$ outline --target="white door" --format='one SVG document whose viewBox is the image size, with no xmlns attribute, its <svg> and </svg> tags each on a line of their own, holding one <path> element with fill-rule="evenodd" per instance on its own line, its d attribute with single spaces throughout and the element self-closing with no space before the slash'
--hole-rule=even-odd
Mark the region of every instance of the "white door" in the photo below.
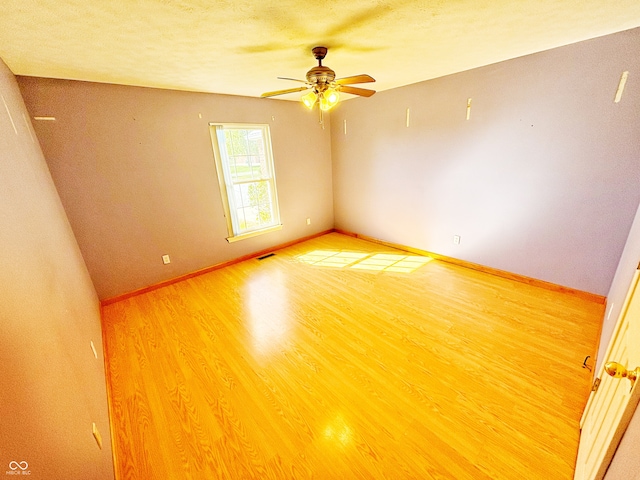
<svg viewBox="0 0 640 480">
<path fill-rule="evenodd" d="M 574 480 L 599 480 L 603 478 L 619 443 L 640 399 L 640 380 L 633 382 L 628 378 L 640 374 L 640 370 L 635 370 L 640 364 L 640 270 L 637 269 L 605 355 L 603 365 L 598 373 L 601 382 L 598 389 L 591 394 L 581 420 L 581 434 Z M 629 370 L 625 378 L 614 378 L 604 370 L 608 362 L 617 362 Z M 615 370 L 611 364 L 608 370 Z M 622 372 L 618 367 L 618 376 Z"/>
</svg>

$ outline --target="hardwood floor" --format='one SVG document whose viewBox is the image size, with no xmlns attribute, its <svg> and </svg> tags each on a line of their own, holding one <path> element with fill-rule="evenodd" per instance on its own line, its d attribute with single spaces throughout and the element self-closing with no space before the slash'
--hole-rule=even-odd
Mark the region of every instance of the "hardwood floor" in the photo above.
<svg viewBox="0 0 640 480">
<path fill-rule="evenodd" d="M 603 305 L 434 260 L 415 258 L 412 254 L 334 233 L 277 251 L 275 256 L 247 261 L 103 307 L 103 322 L 118 478 L 123 479 L 474 479 L 572 479 L 579 434 L 579 419 L 590 388 L 590 372 L 581 367 L 585 356 L 594 354 Z"/>
</svg>

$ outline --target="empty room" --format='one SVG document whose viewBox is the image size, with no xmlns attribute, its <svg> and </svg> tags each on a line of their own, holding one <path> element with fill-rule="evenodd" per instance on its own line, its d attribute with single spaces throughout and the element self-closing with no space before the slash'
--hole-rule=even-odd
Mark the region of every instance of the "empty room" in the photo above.
<svg viewBox="0 0 640 480">
<path fill-rule="evenodd" d="M 0 474 L 38 479 L 573 479 L 640 480 L 640 386 L 640 218 L 640 3 L 632 1 L 440 2 L 406 0 L 341 2 L 148 0 L 95 3 L 72 0 L 6 0 L 0 6 L 0 426 Z"/>
</svg>

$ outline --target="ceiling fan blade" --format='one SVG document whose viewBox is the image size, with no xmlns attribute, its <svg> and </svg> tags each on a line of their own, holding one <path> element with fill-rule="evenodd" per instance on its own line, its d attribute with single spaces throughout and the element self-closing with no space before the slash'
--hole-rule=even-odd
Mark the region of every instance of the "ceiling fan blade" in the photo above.
<svg viewBox="0 0 640 480">
<path fill-rule="evenodd" d="M 298 87 L 294 88 L 275 91 L 267 92 L 262 94 L 261 97 L 265 98 L 280 95 L 302 91 L 307 89 L 311 87 L 306 86 L 304 87 Z"/>
<path fill-rule="evenodd" d="M 304 83 L 307 83 L 307 81 L 303 80 L 286 77 L 276 77 L 279 79 L 292 81 Z"/>
<path fill-rule="evenodd" d="M 336 80 L 335 83 L 342 85 L 365 83 L 375 82 L 375 78 L 365 74 L 361 74 L 363 75 L 359 75 L 341 78 Z"/>
<path fill-rule="evenodd" d="M 361 88 L 346 86 L 340 86 L 338 91 L 342 92 L 365 97 L 369 97 L 376 93 L 374 90 L 365 89 Z"/>
</svg>

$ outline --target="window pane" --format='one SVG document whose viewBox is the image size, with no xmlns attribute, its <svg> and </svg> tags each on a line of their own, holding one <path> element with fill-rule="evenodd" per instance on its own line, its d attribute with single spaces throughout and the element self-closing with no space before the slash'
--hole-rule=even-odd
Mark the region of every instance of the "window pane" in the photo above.
<svg viewBox="0 0 640 480">
<path fill-rule="evenodd" d="M 258 180 L 267 177 L 267 172 L 265 172 L 263 166 L 265 163 L 265 158 L 258 156 L 252 156 L 251 160 L 252 164 L 252 178 Z"/>
<path fill-rule="evenodd" d="M 261 129 L 255 129 L 251 130 L 245 130 L 246 134 L 247 141 L 248 147 L 248 153 L 261 156 L 264 155 L 264 149 L 263 147 L 264 143 Z"/>
<path fill-rule="evenodd" d="M 260 226 L 259 212 L 258 207 L 247 207 L 243 209 L 247 229 L 252 229 Z"/>
<path fill-rule="evenodd" d="M 250 163 L 250 157 L 246 155 L 239 155 L 234 158 L 236 166 L 236 170 L 234 179 L 234 182 L 240 182 L 252 179 L 252 173 Z"/>
<path fill-rule="evenodd" d="M 225 129 L 225 141 L 227 145 L 227 152 L 231 169 L 232 182 L 240 182 L 255 179 L 269 178 L 268 159 L 265 150 L 265 146 L 262 129 Z"/>
<path fill-rule="evenodd" d="M 241 189 L 242 185 L 233 185 L 234 204 L 238 207 L 244 206 L 244 202 L 243 204 Z"/>
<path fill-rule="evenodd" d="M 223 198 L 230 236 L 236 236 L 256 230 L 260 230 L 280 223 L 276 198 L 273 162 L 268 125 L 238 125 L 210 124 L 217 134 L 211 136 L 218 149 L 214 148 Z"/>
<path fill-rule="evenodd" d="M 260 222 L 262 224 L 271 224 L 273 220 L 272 210 L 271 208 L 271 204 L 261 204 L 258 206 Z"/>
<path fill-rule="evenodd" d="M 268 182 L 264 181 L 256 182 L 246 185 L 248 186 L 247 190 L 249 202 L 247 203 L 250 205 L 258 205 L 264 203 L 270 203 L 270 199 Z"/>
</svg>

